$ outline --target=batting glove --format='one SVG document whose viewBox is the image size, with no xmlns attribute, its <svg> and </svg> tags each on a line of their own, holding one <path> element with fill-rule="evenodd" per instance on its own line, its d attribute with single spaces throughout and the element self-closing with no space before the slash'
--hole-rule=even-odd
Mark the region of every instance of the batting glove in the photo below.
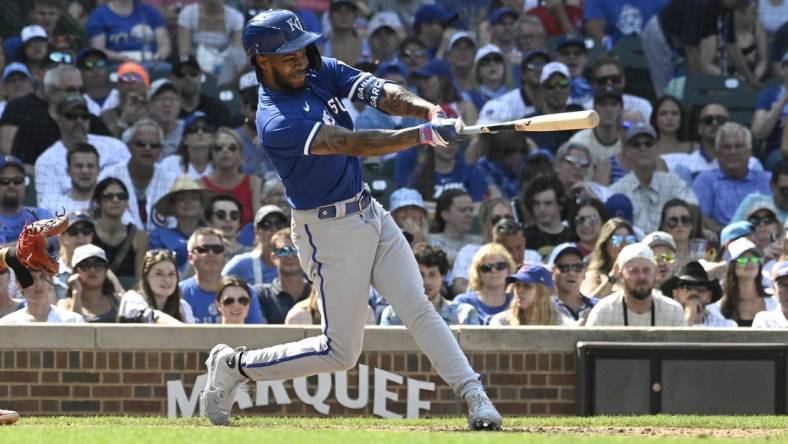
<svg viewBox="0 0 788 444">
<path fill-rule="evenodd" d="M 429 123 L 425 124 L 420 127 L 420 143 L 438 147 L 446 147 L 451 143 L 455 142 L 459 137 L 459 132 L 464 125 L 461 119 L 455 119 L 437 118 Z"/>
</svg>

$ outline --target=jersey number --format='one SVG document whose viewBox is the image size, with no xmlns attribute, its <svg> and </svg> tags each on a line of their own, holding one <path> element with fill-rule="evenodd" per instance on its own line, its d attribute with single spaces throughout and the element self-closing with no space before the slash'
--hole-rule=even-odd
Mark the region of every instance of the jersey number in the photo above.
<svg viewBox="0 0 788 444">
<path fill-rule="evenodd" d="M 338 114 L 340 110 L 346 112 L 346 110 L 341 101 L 335 97 L 326 102 L 331 109 L 332 113 L 336 115 Z"/>
</svg>

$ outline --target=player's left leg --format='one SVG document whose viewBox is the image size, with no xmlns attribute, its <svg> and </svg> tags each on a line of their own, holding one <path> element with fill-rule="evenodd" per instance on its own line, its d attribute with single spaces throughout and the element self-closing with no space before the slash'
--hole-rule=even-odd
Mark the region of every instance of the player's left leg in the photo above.
<svg viewBox="0 0 788 444">
<path fill-rule="evenodd" d="M 391 303 L 398 316 L 402 319 L 414 339 L 443 379 L 452 386 L 456 394 L 467 401 L 469 409 L 469 425 L 475 429 L 499 429 L 502 424 L 502 418 L 489 400 L 479 380 L 479 375 L 474 372 L 452 332 L 428 300 L 423 287 L 423 282 L 413 252 L 391 216 L 379 204 L 374 203 L 381 221 L 381 234 L 373 266 L 372 279 L 373 286 Z"/>
</svg>

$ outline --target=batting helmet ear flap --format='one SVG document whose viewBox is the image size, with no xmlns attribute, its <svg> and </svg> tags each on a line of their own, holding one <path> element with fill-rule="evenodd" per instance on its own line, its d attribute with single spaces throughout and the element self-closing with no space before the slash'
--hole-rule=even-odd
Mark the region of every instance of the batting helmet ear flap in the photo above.
<svg viewBox="0 0 788 444">
<path fill-rule="evenodd" d="M 308 59 L 309 64 L 309 68 L 318 71 L 322 65 L 322 59 L 318 49 L 316 45 L 313 43 L 306 46 L 306 55 Z"/>
</svg>

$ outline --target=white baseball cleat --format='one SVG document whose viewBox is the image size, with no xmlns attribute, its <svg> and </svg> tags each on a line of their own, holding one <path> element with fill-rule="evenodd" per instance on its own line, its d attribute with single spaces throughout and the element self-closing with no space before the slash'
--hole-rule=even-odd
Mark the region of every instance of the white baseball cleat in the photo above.
<svg viewBox="0 0 788 444">
<path fill-rule="evenodd" d="M 206 365 L 208 372 L 206 385 L 200 396 L 202 416 L 207 416 L 213 425 L 228 425 L 230 412 L 235 399 L 236 392 L 245 381 L 237 369 L 239 364 L 235 355 L 236 351 L 225 344 L 219 344 L 212 349 L 206 361 Z"/>
<path fill-rule="evenodd" d="M 465 397 L 469 409 L 468 418 L 469 428 L 476 430 L 486 430 L 497 431 L 501 429 L 503 422 L 503 418 L 493 405 L 484 390 L 480 389 L 474 389 L 468 392 Z"/>
<path fill-rule="evenodd" d="M 7 410 L 0 409 L 0 425 L 10 425 L 16 423 L 20 418 L 19 414 L 15 411 Z"/>
</svg>

